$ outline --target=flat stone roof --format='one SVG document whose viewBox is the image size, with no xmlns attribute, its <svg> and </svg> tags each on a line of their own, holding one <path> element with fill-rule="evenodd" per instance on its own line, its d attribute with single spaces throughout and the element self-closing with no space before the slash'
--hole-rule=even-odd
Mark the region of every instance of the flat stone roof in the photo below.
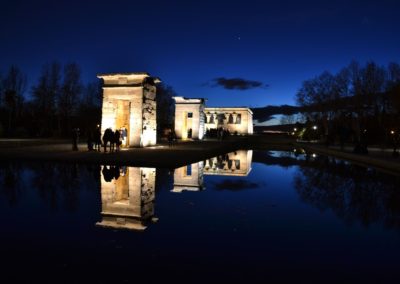
<svg viewBox="0 0 400 284">
<path fill-rule="evenodd" d="M 154 83 L 159 83 L 161 82 L 160 78 L 156 77 L 151 77 L 149 73 L 145 72 L 131 72 L 127 73 L 105 73 L 97 74 L 98 79 L 104 79 L 105 81 L 112 80 L 118 80 L 121 78 L 125 78 L 128 80 L 138 80 L 143 81 L 144 78 L 150 77 L 153 79 Z"/>
<path fill-rule="evenodd" d="M 177 96 L 179 97 L 173 97 L 173 98 L 177 104 L 200 104 L 205 102 L 207 100 L 203 98 L 191 98 L 181 97 Z"/>
<path fill-rule="evenodd" d="M 250 108 L 246 107 L 205 107 L 204 111 L 206 112 L 209 111 L 247 111 L 252 114 L 254 114 L 253 113 Z"/>
</svg>

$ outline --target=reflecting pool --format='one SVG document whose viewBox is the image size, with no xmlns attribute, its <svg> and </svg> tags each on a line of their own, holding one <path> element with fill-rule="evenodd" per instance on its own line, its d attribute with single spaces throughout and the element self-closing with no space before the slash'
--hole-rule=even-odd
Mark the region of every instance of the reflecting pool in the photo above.
<svg viewBox="0 0 400 284">
<path fill-rule="evenodd" d="M 297 149 L 292 151 L 236 151 L 176 169 L 164 169 L 102 165 L 84 165 L 41 163 L 0 163 L 1 272 L 4 283 L 26 282 L 79 283 L 121 283 L 140 281 L 153 282 L 171 279 L 188 282 L 220 281 L 239 282 L 297 282 L 333 283 L 354 281 L 361 282 L 388 282 L 398 279 L 400 263 L 400 178 L 333 158 L 309 153 Z"/>
</svg>

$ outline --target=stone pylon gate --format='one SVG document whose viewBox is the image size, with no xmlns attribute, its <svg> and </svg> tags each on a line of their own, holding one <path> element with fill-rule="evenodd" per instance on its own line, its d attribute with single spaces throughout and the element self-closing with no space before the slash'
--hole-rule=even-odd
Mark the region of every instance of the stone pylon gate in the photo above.
<svg viewBox="0 0 400 284">
<path fill-rule="evenodd" d="M 114 131 L 117 129 L 127 134 L 123 146 L 130 147 L 144 147 L 156 144 L 157 129 L 156 118 L 156 84 L 161 82 L 158 78 L 152 77 L 147 73 L 117 73 L 115 74 L 100 74 L 97 77 L 103 80 L 103 95 L 102 114 L 101 131 L 103 135 L 106 129 L 110 128 Z"/>
</svg>

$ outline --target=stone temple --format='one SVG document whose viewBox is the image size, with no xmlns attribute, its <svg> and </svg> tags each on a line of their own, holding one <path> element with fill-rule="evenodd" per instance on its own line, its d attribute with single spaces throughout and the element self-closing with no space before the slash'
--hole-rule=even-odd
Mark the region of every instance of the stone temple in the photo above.
<svg viewBox="0 0 400 284">
<path fill-rule="evenodd" d="M 107 128 L 123 130 L 126 135 L 122 147 L 143 147 L 152 146 L 157 143 L 156 98 L 156 92 L 157 84 L 161 82 L 159 78 L 150 76 L 148 73 L 142 72 L 136 73 L 125 73 L 99 74 L 97 77 L 103 80 L 103 97 L 102 110 L 101 133 L 103 134 Z M 222 128 L 229 131 L 231 134 L 246 135 L 253 134 L 253 112 L 248 108 L 207 108 L 205 105 L 206 100 L 204 98 L 192 99 L 181 97 L 174 97 L 175 103 L 175 110 L 174 131 L 178 139 L 203 139 L 207 131 Z"/>
<path fill-rule="evenodd" d="M 174 97 L 175 103 L 175 133 L 178 139 L 203 139 L 204 136 L 207 130 L 222 128 L 229 131 L 231 134 L 248 135 L 253 134 L 253 112 L 248 108 L 223 108 L 217 107 L 209 108 L 205 107 L 205 99 L 201 98 L 196 99 L 180 97 Z"/>
<path fill-rule="evenodd" d="M 156 132 L 157 128 L 156 121 L 156 84 L 161 82 L 159 78 L 152 77 L 147 73 L 119 73 L 115 74 L 101 74 L 96 77 L 103 79 L 103 97 L 102 112 L 101 133 L 103 134 L 106 128 L 111 128 L 113 131 L 124 128 L 127 132 L 127 136 L 124 147 L 142 147 L 151 146 L 156 144 Z"/>
</svg>

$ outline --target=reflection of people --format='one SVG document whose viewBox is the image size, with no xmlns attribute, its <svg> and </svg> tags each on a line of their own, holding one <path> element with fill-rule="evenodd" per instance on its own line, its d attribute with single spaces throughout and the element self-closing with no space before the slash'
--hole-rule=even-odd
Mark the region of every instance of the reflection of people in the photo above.
<svg viewBox="0 0 400 284">
<path fill-rule="evenodd" d="M 102 171 L 103 177 L 106 182 L 110 182 L 114 179 L 117 180 L 120 176 L 120 170 L 119 166 L 103 166 L 103 170 Z"/>
<path fill-rule="evenodd" d="M 109 166 L 104 166 L 102 171 L 103 177 L 106 182 L 111 182 L 114 176 L 113 171 Z"/>
<path fill-rule="evenodd" d="M 127 167 L 126 166 L 122 166 L 120 170 L 120 174 L 121 176 L 125 176 L 127 171 Z"/>
</svg>

